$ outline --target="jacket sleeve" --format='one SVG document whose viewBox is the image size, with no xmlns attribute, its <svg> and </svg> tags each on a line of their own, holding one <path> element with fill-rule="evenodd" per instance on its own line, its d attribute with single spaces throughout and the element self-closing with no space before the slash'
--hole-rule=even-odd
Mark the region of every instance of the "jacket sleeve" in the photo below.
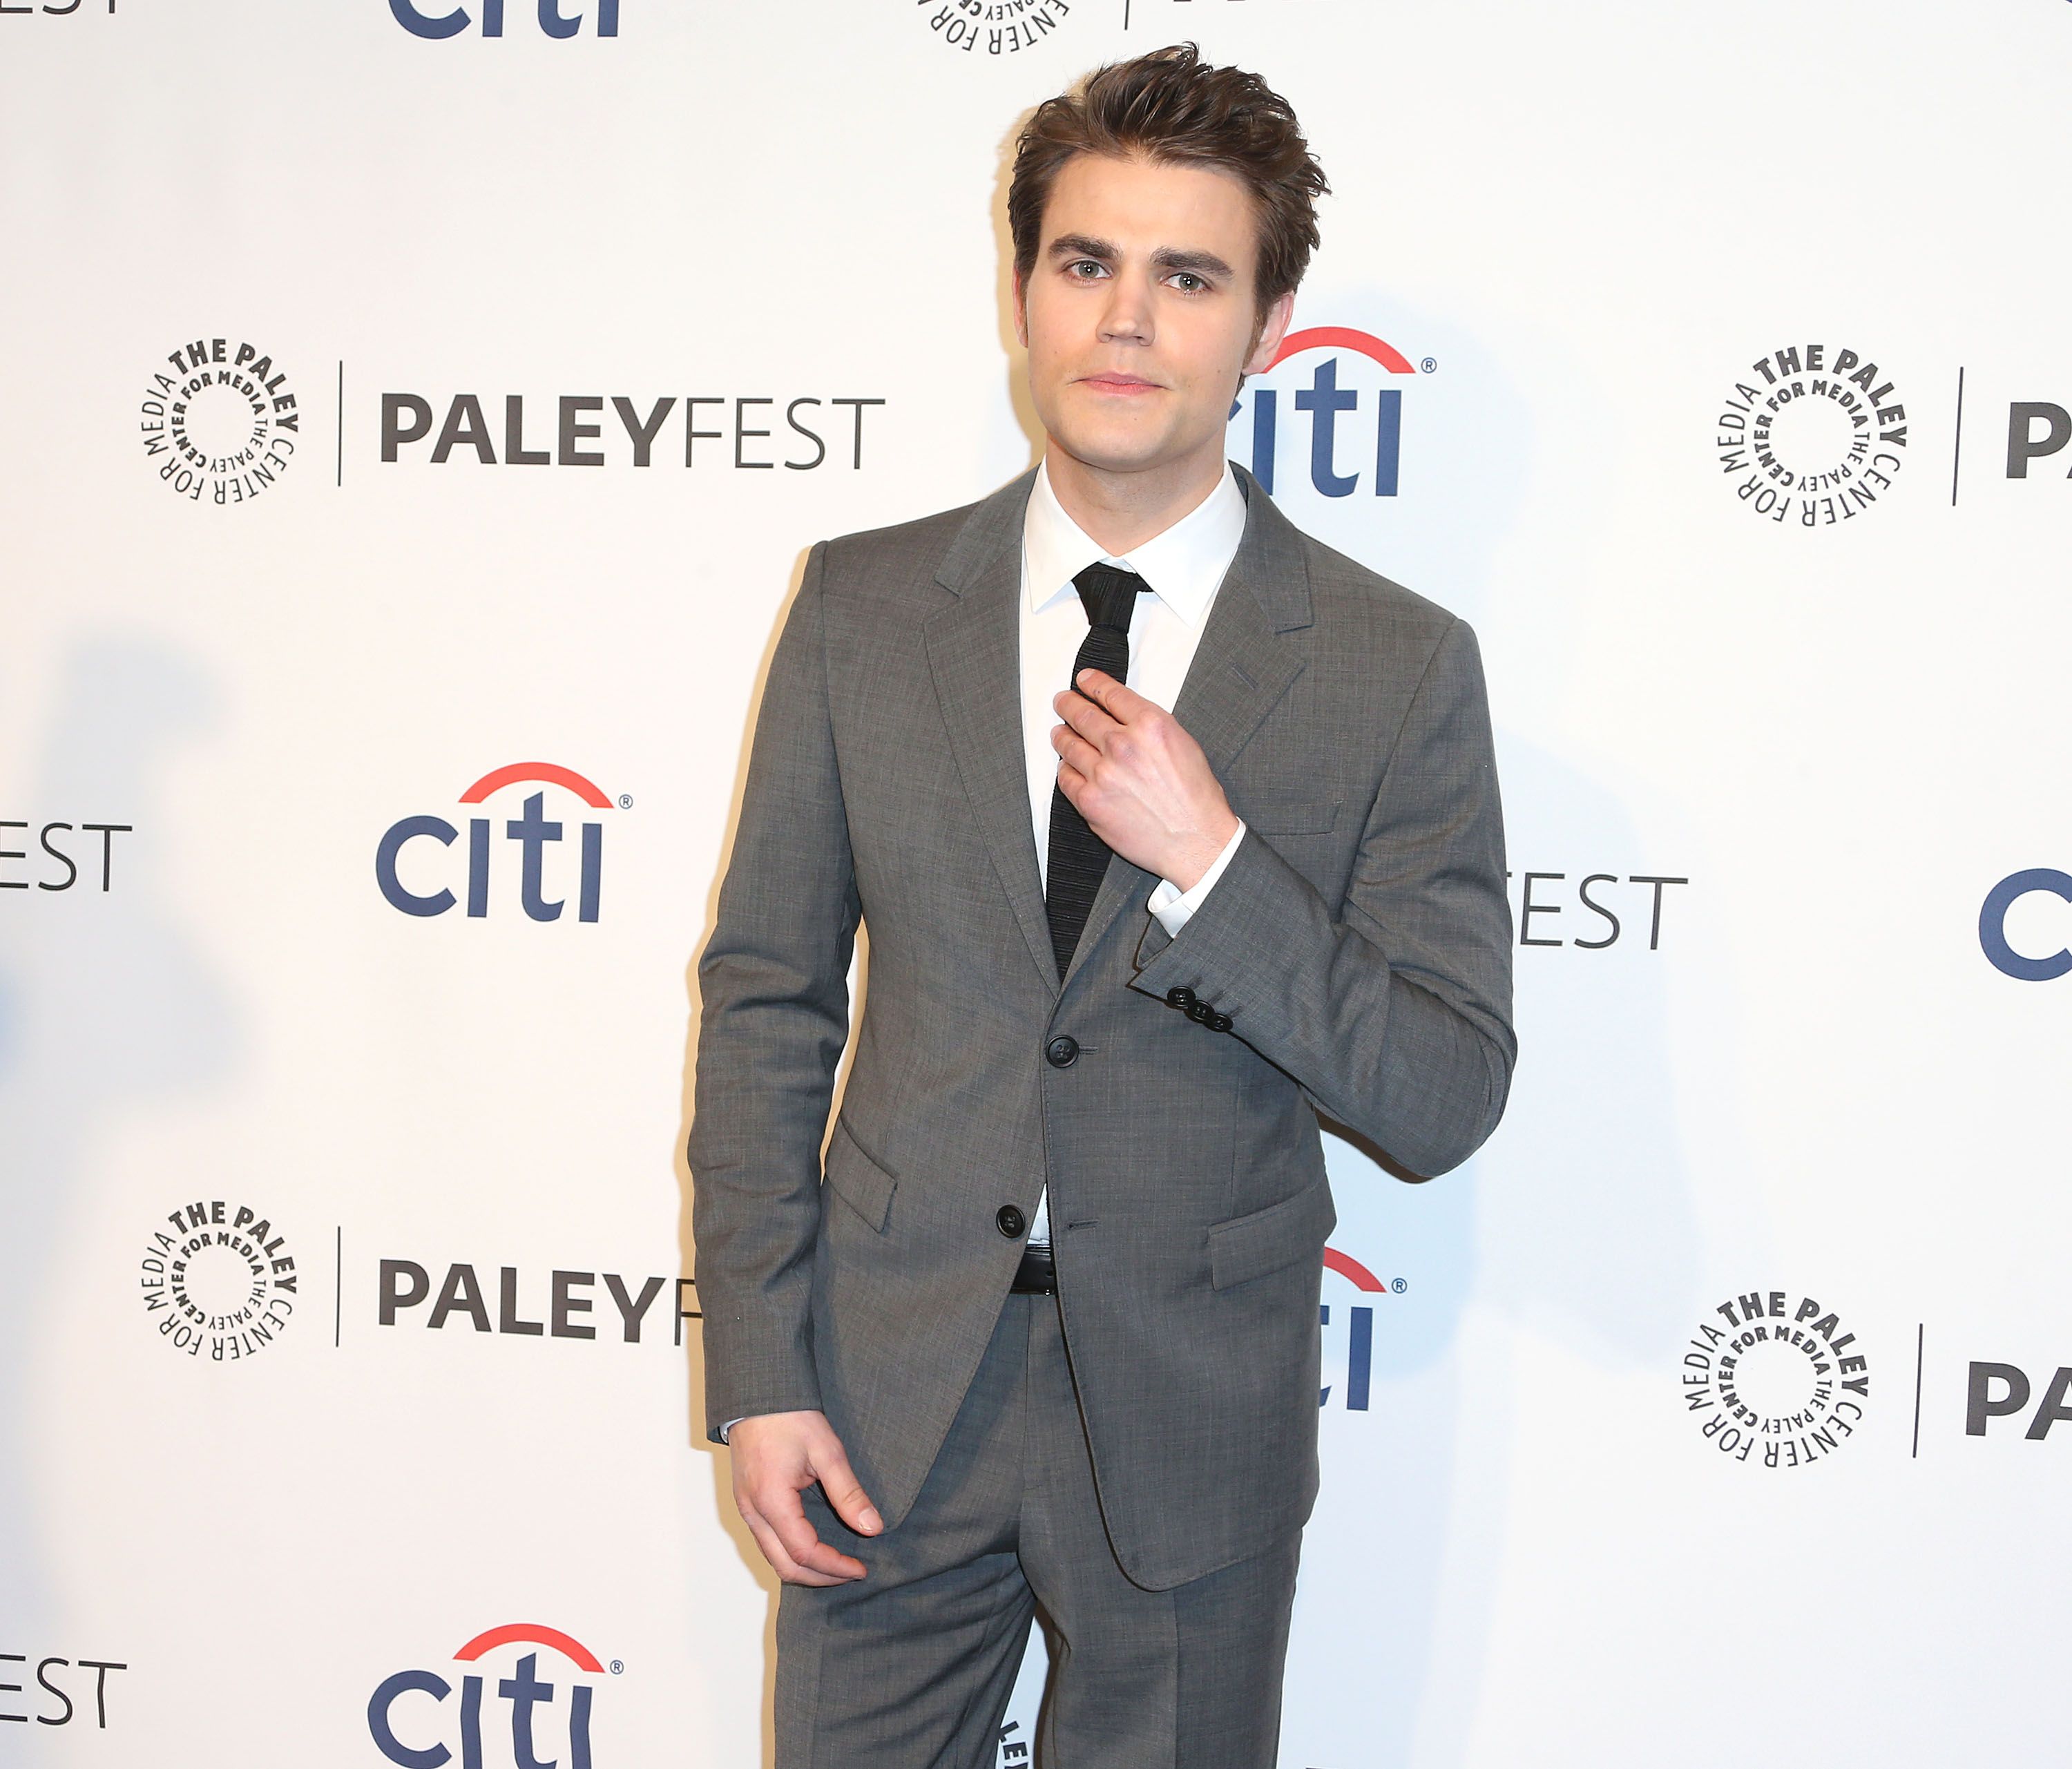
<svg viewBox="0 0 2072 1769">
<path fill-rule="evenodd" d="M 810 1336 L 810 1282 L 820 1211 L 820 1156 L 836 1072 L 849 1031 L 848 975 L 861 910 L 829 714 L 824 643 L 824 541 L 813 547 L 767 674 L 730 862 L 720 891 L 714 930 L 697 966 L 701 998 L 693 1124 L 688 1142 L 705 1356 L 708 1434 L 717 1442 L 725 1422 L 750 1414 L 820 1408 Z"/>
<path fill-rule="evenodd" d="M 1159 997 L 1182 985 L 1232 1020 L 1231 1032 L 1291 1076 L 1318 1110 L 1370 1138 L 1412 1173 L 1430 1177 L 1464 1162 L 1492 1133 L 1503 1111 L 1517 1049 L 1511 1016 L 1511 931 L 1499 794 L 1480 653 L 1470 625 L 1456 619 L 1439 640 L 1411 702 L 1364 825 L 1345 902 L 1337 911 L 1255 830 L 1248 829 L 1217 886 L 1176 936 L 1149 924 L 1131 986 Z"/>
</svg>

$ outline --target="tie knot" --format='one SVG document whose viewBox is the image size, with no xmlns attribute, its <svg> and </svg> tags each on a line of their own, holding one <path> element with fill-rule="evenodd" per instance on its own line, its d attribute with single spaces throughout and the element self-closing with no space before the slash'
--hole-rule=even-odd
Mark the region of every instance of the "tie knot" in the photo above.
<svg viewBox="0 0 2072 1769">
<path fill-rule="evenodd" d="M 1087 611 L 1090 626 L 1108 625 L 1128 632 L 1137 591 L 1145 587 L 1145 580 L 1136 573 L 1096 562 L 1075 575 L 1074 582 Z"/>
</svg>

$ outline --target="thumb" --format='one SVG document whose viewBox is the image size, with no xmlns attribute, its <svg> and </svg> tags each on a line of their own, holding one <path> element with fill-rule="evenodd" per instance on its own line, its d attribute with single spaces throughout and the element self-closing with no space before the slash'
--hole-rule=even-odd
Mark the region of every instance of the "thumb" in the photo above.
<svg viewBox="0 0 2072 1769">
<path fill-rule="evenodd" d="M 861 1534 L 875 1535 L 883 1528 L 882 1520 L 861 1487 L 839 1442 L 832 1439 L 814 1455 L 815 1471 L 828 1502 L 849 1527 Z"/>
</svg>

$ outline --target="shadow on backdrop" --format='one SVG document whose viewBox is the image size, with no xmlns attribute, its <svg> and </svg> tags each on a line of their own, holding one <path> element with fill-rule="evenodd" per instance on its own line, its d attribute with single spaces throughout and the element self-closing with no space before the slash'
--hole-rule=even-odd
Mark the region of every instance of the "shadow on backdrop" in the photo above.
<svg viewBox="0 0 2072 1769">
<path fill-rule="evenodd" d="M 1528 1448 L 1512 1441 L 1519 1398 L 1505 1357 L 1479 1342 L 1470 1364 L 1462 1343 L 1470 1310 L 1614 1371 L 1671 1360 L 1692 1311 L 1697 1261 L 1689 1181 L 1673 1115 L 1661 973 L 1610 965 L 1607 953 L 1519 948 L 1513 908 L 1519 1063 L 1504 1121 L 1484 1150 L 1456 1171 L 1419 1184 L 1341 1132 L 1326 1138 L 1339 1223 L 1333 1244 L 1406 1289 L 1369 1299 L 1326 1280 L 1326 1381 L 1347 1380 L 1351 1305 L 1372 1302 L 1371 1402 L 1364 1415 L 1326 1401 L 1323 1490 L 1309 1532 L 1290 1652 L 1286 1747 L 1304 1763 L 1382 1769 L 1466 1760 L 1481 1686 L 1513 1483 Z M 1531 531 L 1545 551 L 1527 574 L 1499 557 L 1551 469 L 1527 397 L 1476 333 L 1371 288 L 1336 294 L 1327 313 L 1299 298 L 1296 323 L 1383 330 L 1413 359 L 1433 360 L 1445 380 L 1406 389 L 1402 422 L 1403 502 L 1363 520 L 1353 498 L 1330 505 L 1284 485 L 1276 499 L 1300 527 L 1472 623 L 1486 658 L 1530 657 L 1530 687 L 1493 680 L 1491 695 L 1514 906 L 1521 871 L 1581 858 L 1645 872 L 1657 856 L 1619 778 L 1524 734 L 1561 729 L 1560 709 L 1577 688 L 1587 533 L 1536 506 Z M 1570 432 L 1601 422 L 1577 364 Z M 1548 339 L 1535 360 L 1560 366 L 1563 348 Z"/>
<path fill-rule="evenodd" d="M 240 1043 L 234 1003 L 170 905 L 166 870 L 173 824 L 165 775 L 178 749 L 210 728 L 217 703 L 212 684 L 191 660 L 162 644 L 130 638 L 82 640 L 68 656 L 39 755 L 9 812 L 28 829 L 0 831 L 0 845 L 27 856 L 0 862 L 0 875 L 28 886 L 0 892 L 0 1118 L 7 1154 L 0 1176 L 8 1232 L 0 1238 L 0 1340 L 13 1349 L 0 1365 L 0 1619 L 10 1648 L 34 1653 L 68 1613 L 63 1567 L 50 1559 L 39 1524 L 41 1495 L 68 1471 L 39 1462 L 51 1404 L 34 1355 L 56 1313 L 51 1291 L 79 1249 L 128 1244 L 104 1221 L 121 1183 L 99 1165 L 108 1136 L 170 1096 L 204 1094 L 233 1069 Z M 67 889 L 65 866 L 45 851 L 41 832 L 51 823 L 74 825 L 49 838 L 77 867 Z M 130 1321 L 106 1323 L 111 1337 L 126 1327 L 144 1340 L 153 1332 L 140 1298 Z M 86 823 L 131 825 L 125 832 L 82 832 Z"/>
</svg>

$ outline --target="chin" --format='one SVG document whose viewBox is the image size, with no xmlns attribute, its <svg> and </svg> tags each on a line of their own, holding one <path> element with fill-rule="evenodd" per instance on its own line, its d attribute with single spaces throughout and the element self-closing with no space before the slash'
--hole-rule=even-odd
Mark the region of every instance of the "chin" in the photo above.
<svg viewBox="0 0 2072 1769">
<path fill-rule="evenodd" d="M 1050 430 L 1056 442 L 1075 459 L 1098 470 L 1116 472 L 1137 471 L 1158 467 L 1174 456 L 1170 437 L 1117 428 L 1068 426 Z"/>
</svg>

